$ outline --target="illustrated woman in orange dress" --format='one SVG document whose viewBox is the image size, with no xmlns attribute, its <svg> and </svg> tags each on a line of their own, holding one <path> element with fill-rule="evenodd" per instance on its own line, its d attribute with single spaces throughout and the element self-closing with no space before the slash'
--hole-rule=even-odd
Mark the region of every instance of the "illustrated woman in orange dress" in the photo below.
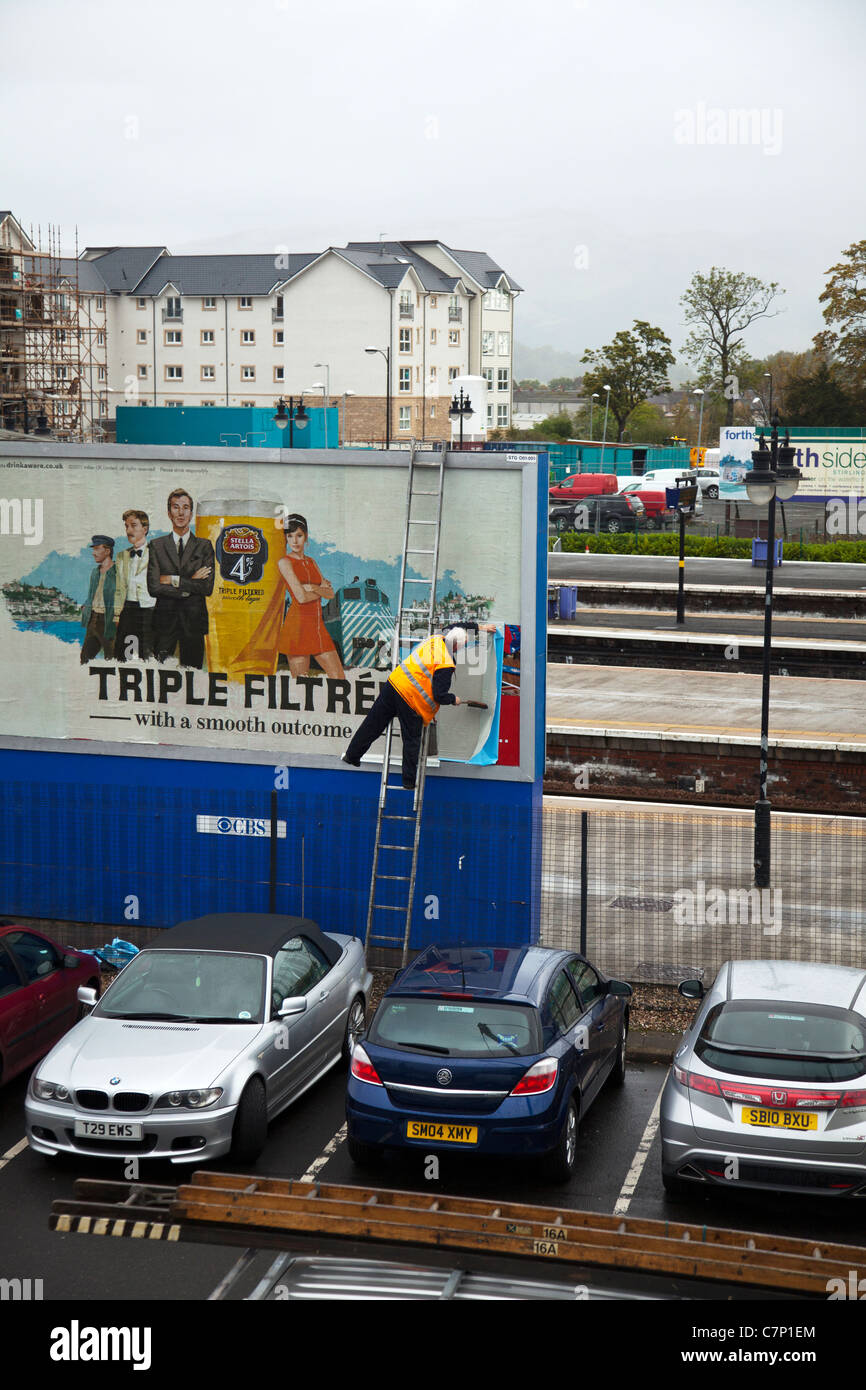
<svg viewBox="0 0 866 1390">
<path fill-rule="evenodd" d="M 283 620 L 275 649 L 286 656 L 292 677 L 308 674 L 312 656 L 327 676 L 343 679 L 345 674 L 340 657 L 323 621 L 321 601 L 334 598 L 334 590 L 330 582 L 323 578 L 314 560 L 304 554 L 308 536 L 307 520 L 298 514 L 290 514 L 284 524 L 288 552 L 277 565 L 293 600 Z"/>
</svg>

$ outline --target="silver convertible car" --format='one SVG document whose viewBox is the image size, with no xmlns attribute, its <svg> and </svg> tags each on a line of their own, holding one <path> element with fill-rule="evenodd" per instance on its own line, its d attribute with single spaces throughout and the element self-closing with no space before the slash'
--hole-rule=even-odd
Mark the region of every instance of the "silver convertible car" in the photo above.
<svg viewBox="0 0 866 1390">
<path fill-rule="evenodd" d="M 216 914 L 176 926 L 129 962 L 97 1003 L 94 990 L 79 989 L 79 1000 L 94 1005 L 89 1015 L 64 1036 L 33 1073 L 26 1098 L 26 1131 L 30 1146 L 47 1157 L 62 1152 L 108 1156 L 162 1158 L 177 1163 L 198 1162 L 229 1153 L 234 1160 L 251 1163 L 264 1148 L 268 1122 L 344 1057 L 364 1028 L 371 980 L 360 939 L 321 931 L 307 919 L 265 914 Z"/>
<path fill-rule="evenodd" d="M 723 965 L 707 995 L 697 979 L 679 985 L 684 997 L 702 998 L 702 1005 L 675 1056 L 661 1099 L 662 1178 L 667 1192 L 680 1194 L 709 1187 L 770 1189 L 866 1198 L 866 972 L 856 968 L 791 961 L 732 961 Z"/>
</svg>

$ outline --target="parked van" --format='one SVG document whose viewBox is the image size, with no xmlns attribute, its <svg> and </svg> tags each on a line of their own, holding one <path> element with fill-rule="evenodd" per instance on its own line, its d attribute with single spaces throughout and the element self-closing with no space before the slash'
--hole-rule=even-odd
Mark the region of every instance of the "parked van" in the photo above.
<svg viewBox="0 0 866 1390">
<path fill-rule="evenodd" d="M 677 478 L 683 478 L 697 482 L 699 486 L 698 503 L 695 510 L 698 515 L 702 512 L 701 499 L 704 495 L 718 497 L 718 473 L 711 479 L 708 475 L 704 481 L 707 486 L 701 486 L 701 474 L 707 473 L 706 469 L 653 469 L 645 473 L 640 481 L 645 490 L 660 491 L 677 487 Z M 713 485 L 715 486 L 715 493 L 710 492 Z"/>
<path fill-rule="evenodd" d="M 587 495 L 615 494 L 618 490 L 618 479 L 616 474 L 596 473 L 578 473 L 565 478 L 562 482 L 549 488 L 550 501 L 573 501 Z"/>
</svg>

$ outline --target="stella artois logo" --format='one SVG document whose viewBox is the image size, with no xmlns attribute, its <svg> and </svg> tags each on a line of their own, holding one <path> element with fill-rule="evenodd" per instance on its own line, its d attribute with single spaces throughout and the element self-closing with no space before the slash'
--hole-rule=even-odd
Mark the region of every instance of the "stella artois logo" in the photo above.
<svg viewBox="0 0 866 1390">
<path fill-rule="evenodd" d="M 268 544 L 261 530 L 253 525 L 235 524 L 222 528 L 216 546 L 216 554 L 222 578 L 243 585 L 261 580 L 268 553 Z"/>
</svg>

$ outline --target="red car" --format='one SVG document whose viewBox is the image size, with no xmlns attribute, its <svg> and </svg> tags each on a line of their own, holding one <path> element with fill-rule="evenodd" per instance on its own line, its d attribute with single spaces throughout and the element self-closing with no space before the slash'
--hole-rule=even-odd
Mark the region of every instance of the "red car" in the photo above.
<svg viewBox="0 0 866 1390">
<path fill-rule="evenodd" d="M 93 955 L 56 943 L 42 932 L 7 921 L 0 922 L 0 1082 L 5 1082 L 34 1064 L 74 1025 L 87 1009 L 78 1003 L 77 992 L 80 985 L 99 989 L 99 963 Z"/>
<path fill-rule="evenodd" d="M 618 486 L 618 480 L 616 474 L 594 473 L 579 473 L 564 478 L 561 483 L 549 487 L 549 497 L 551 501 L 576 501 L 587 495 L 616 494 Z"/>
<path fill-rule="evenodd" d="M 648 529 L 660 529 L 665 522 L 672 522 L 676 520 L 676 509 L 667 507 L 666 491 L 640 487 L 640 483 L 632 483 L 622 489 L 621 496 L 636 497 L 643 502 L 646 515 L 646 524 Z"/>
</svg>

